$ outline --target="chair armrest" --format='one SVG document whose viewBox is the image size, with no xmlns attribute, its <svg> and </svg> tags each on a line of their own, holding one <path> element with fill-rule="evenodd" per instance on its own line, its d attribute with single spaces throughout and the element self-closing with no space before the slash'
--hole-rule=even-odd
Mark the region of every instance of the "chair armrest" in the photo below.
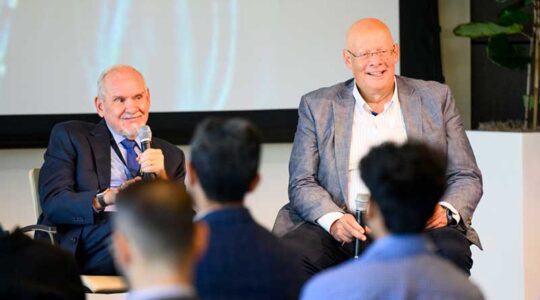
<svg viewBox="0 0 540 300">
<path fill-rule="evenodd" d="M 54 226 L 49 226 L 38 224 L 34 225 L 30 225 L 20 228 L 20 230 L 24 233 L 34 231 L 46 232 L 49 236 L 52 245 L 53 243 L 54 245 L 54 241 L 53 234 L 57 233 L 56 227 Z"/>
</svg>

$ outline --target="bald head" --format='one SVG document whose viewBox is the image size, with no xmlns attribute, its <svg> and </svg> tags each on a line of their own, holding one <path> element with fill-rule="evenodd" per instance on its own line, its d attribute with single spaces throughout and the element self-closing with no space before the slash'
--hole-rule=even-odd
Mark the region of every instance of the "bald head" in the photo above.
<svg viewBox="0 0 540 300">
<path fill-rule="evenodd" d="M 118 76 L 127 73 L 132 73 L 136 75 L 140 80 L 146 89 L 146 84 L 143 75 L 135 68 L 129 65 L 117 64 L 119 65 L 114 65 L 108 68 L 101 73 L 98 79 L 97 84 L 97 96 L 102 99 L 106 98 L 105 97 L 106 89 L 105 83 L 106 79 L 109 75 L 114 75 Z"/>
<path fill-rule="evenodd" d="M 361 19 L 356 22 L 352 24 L 347 33 L 346 47 L 350 49 L 355 49 L 355 47 L 362 47 L 362 45 L 358 45 L 361 41 L 368 39 L 370 40 L 377 39 L 381 42 L 384 42 L 390 45 L 394 44 L 393 43 L 393 38 L 389 29 L 386 24 L 379 20 L 374 18 L 368 18 L 364 19 Z"/>
</svg>

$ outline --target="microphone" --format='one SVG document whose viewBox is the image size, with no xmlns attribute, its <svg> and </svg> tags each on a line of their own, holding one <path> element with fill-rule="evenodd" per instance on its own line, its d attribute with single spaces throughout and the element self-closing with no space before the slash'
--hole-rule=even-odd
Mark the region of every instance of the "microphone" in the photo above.
<svg viewBox="0 0 540 300">
<path fill-rule="evenodd" d="M 355 200 L 356 206 L 356 220 L 364 229 L 365 227 L 365 218 L 364 214 L 367 210 L 369 203 L 369 195 L 367 194 L 358 194 Z M 361 246 L 361 242 L 359 239 L 355 239 L 355 246 L 354 259 L 358 259 Z M 362 251 L 364 247 L 365 248 L 366 245 L 362 245 Z"/>
<path fill-rule="evenodd" d="M 152 133 L 150 127 L 147 125 L 142 125 L 138 130 L 137 135 L 140 142 L 141 142 L 142 152 L 146 151 L 146 150 L 151 148 Z M 154 180 L 157 176 L 153 173 L 142 173 L 143 180 L 147 181 L 148 180 Z"/>
</svg>

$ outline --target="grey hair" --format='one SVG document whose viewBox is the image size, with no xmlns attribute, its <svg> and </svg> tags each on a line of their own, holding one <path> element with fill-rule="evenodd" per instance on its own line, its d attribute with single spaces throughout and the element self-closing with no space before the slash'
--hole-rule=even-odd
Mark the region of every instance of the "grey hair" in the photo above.
<svg viewBox="0 0 540 300">
<path fill-rule="evenodd" d="M 97 81 L 97 97 L 103 100 L 104 100 L 105 95 L 104 88 L 104 83 L 105 77 L 111 73 L 116 71 L 120 69 L 129 69 L 137 73 L 142 78 L 145 83 L 145 89 L 147 88 L 146 86 L 146 82 L 142 73 L 132 66 L 124 64 L 116 64 L 118 65 L 113 65 L 103 71 L 100 75 Z"/>
</svg>

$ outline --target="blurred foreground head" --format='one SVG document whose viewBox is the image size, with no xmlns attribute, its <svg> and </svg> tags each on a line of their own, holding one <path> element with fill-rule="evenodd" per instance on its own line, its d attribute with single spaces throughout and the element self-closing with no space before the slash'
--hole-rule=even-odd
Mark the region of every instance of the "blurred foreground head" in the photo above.
<svg viewBox="0 0 540 300">
<path fill-rule="evenodd" d="M 114 228 L 113 239 L 115 250 L 115 260 L 132 285 L 143 275 L 157 278 L 162 275 L 177 276 L 180 272 L 184 281 L 190 281 L 193 257 L 197 255 L 202 251 L 205 238 L 201 225 L 193 225 L 194 212 L 191 199 L 183 186 L 169 181 L 156 180 L 154 181 L 141 181 L 132 184 L 118 194 L 116 203 L 117 209 L 114 218 Z M 154 270 L 160 274 L 153 274 Z"/>
<path fill-rule="evenodd" d="M 385 143 L 372 149 L 360 162 L 361 177 L 370 191 L 372 199 L 369 216 L 373 227 L 384 226 L 384 230 L 394 234 L 413 233 L 421 232 L 425 227 L 427 221 L 433 213 L 436 205 L 444 194 L 447 185 L 446 170 L 446 160 L 445 156 L 424 144 L 413 142 L 409 142 L 403 145 L 398 145 L 391 143 Z M 381 219 L 381 223 L 377 224 L 377 219 Z"/>
<path fill-rule="evenodd" d="M 188 185 L 193 186 L 200 186 L 206 198 L 211 201 L 223 204 L 236 203 L 241 203 L 247 192 L 254 190 L 259 180 L 258 170 L 261 150 L 261 140 L 258 130 L 248 121 L 236 118 L 232 119 L 225 119 L 208 118 L 198 125 L 191 143 L 191 162 L 188 167 Z M 194 195 L 198 194 L 195 190 Z"/>
</svg>

